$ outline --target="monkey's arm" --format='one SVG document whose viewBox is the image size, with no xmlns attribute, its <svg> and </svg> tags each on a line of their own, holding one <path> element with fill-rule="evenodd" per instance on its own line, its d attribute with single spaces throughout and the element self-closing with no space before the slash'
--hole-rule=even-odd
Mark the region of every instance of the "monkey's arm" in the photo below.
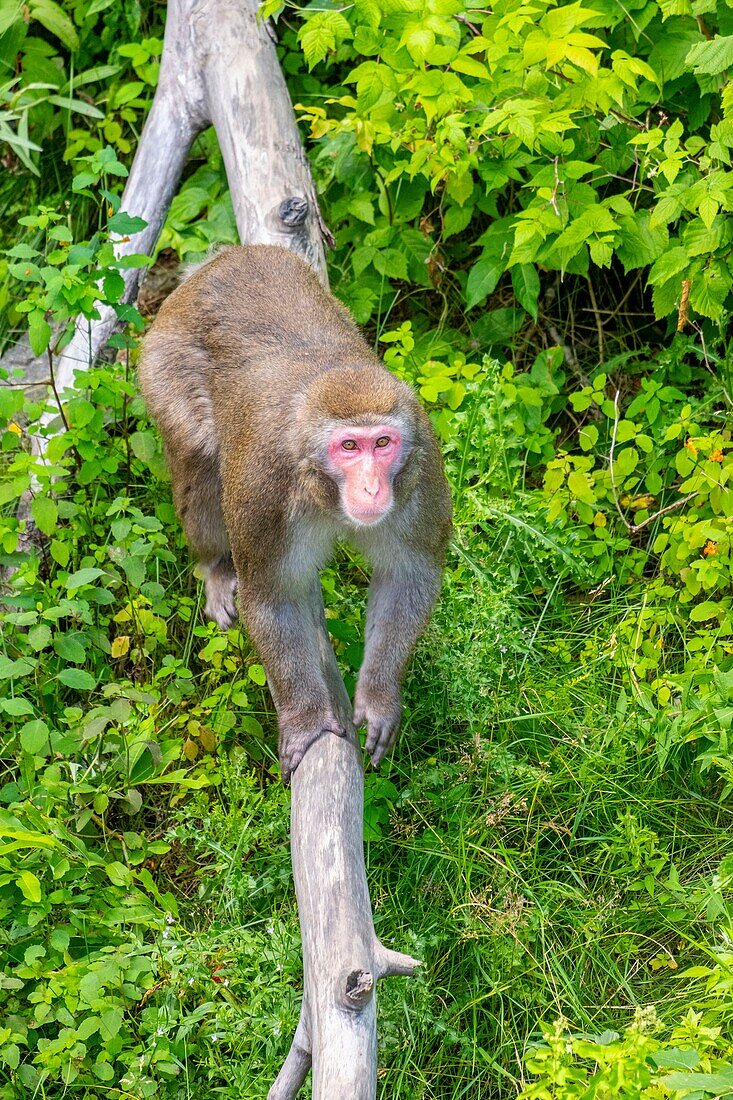
<svg viewBox="0 0 733 1100">
<path fill-rule="evenodd" d="M 369 591 L 364 659 L 356 688 L 354 708 L 354 725 L 367 725 L 366 747 L 374 764 L 378 764 L 394 743 L 399 727 L 401 712 L 401 684 L 407 663 L 418 638 L 424 629 L 439 593 L 442 569 L 442 557 L 417 553 L 411 550 L 393 565 L 377 565 L 374 571 Z"/>
<path fill-rule="evenodd" d="M 336 692 L 333 668 L 338 673 L 335 656 L 328 640 L 323 645 L 322 598 L 317 576 L 299 592 L 287 594 L 240 580 L 239 603 L 245 625 L 265 668 L 271 693 L 277 710 L 279 731 L 278 748 L 283 778 L 286 783 L 312 743 L 327 732 L 343 737 L 347 731 L 342 697 Z"/>
</svg>

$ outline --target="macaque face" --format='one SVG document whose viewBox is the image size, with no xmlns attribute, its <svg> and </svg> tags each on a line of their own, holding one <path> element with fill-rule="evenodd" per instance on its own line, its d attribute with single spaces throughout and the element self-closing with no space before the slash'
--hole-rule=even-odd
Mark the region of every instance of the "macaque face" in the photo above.
<svg viewBox="0 0 733 1100">
<path fill-rule="evenodd" d="M 402 465 L 404 447 L 401 433 L 397 427 L 385 424 L 377 426 L 341 425 L 331 435 L 328 442 L 329 466 L 340 487 L 341 503 L 347 518 L 360 525 L 370 525 L 376 523 L 387 515 L 393 505 L 393 478 Z"/>
</svg>

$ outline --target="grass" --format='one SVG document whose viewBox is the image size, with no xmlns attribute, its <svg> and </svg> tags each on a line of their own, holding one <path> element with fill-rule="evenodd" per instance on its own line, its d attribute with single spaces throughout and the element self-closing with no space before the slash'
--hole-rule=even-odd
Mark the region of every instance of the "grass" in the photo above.
<svg viewBox="0 0 733 1100">
<path fill-rule="evenodd" d="M 644 713 L 626 699 L 621 680 L 603 656 L 608 623 L 623 607 L 595 611 L 565 601 L 558 587 L 551 598 L 507 597 L 516 563 L 505 553 L 490 581 L 480 581 L 461 553 L 452 557 L 443 602 L 407 683 L 406 727 L 393 761 L 366 781 L 367 816 L 380 834 L 367 842 L 368 873 L 379 936 L 425 960 L 415 981 L 389 981 L 380 987 L 380 1096 L 406 1098 L 495 1098 L 513 1095 L 527 1082 L 522 1058 L 529 1044 L 540 1037 L 539 1025 L 565 1016 L 576 1029 L 595 1034 L 629 1025 L 638 1006 L 654 1005 L 662 1027 L 670 1028 L 703 994 L 702 984 L 681 976 L 688 967 L 707 963 L 716 934 L 700 905 L 701 892 L 730 848 L 728 821 L 714 799 L 688 785 L 683 763 L 660 771 Z M 279 786 L 260 789 L 243 757 L 223 766 L 224 781 L 215 796 L 200 796 L 180 812 L 186 846 L 208 854 L 200 875 L 203 900 L 192 942 L 224 957 L 239 1002 L 228 1018 L 226 1062 L 197 1069 L 218 1096 L 255 1097 L 274 1076 L 296 1019 L 299 976 L 297 921 L 286 850 L 286 801 Z M 336 604 L 340 616 L 361 598 L 347 578 Z"/>
</svg>

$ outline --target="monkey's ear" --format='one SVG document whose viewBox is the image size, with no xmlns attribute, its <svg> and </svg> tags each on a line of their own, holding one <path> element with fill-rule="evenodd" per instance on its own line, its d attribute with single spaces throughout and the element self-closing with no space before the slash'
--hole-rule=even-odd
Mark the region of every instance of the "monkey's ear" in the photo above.
<svg viewBox="0 0 733 1100">
<path fill-rule="evenodd" d="M 294 414 L 296 423 L 302 423 L 304 419 L 305 415 L 305 399 L 303 398 L 296 404 Z"/>
</svg>

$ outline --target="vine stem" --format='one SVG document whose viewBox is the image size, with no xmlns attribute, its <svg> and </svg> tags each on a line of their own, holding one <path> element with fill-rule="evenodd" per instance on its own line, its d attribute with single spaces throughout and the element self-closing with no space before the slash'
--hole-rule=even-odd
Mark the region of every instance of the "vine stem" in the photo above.
<svg viewBox="0 0 733 1100">
<path fill-rule="evenodd" d="M 617 492 L 613 468 L 615 447 L 620 416 L 619 405 L 620 392 L 617 387 L 614 398 L 614 423 L 609 458 L 609 465 L 612 489 L 615 507 L 624 525 L 631 534 L 637 534 L 659 518 L 685 505 L 696 497 L 697 493 L 691 493 L 662 508 L 638 524 L 633 524 L 629 522 L 621 509 Z"/>
<path fill-rule="evenodd" d="M 47 349 L 47 355 L 50 379 L 50 383 L 63 424 L 66 431 L 71 436 L 71 446 L 74 457 L 75 464 L 75 468 L 79 469 L 83 461 L 75 442 L 71 433 L 71 428 L 63 406 L 57 386 L 54 368 L 53 353 L 50 346 Z"/>
</svg>

